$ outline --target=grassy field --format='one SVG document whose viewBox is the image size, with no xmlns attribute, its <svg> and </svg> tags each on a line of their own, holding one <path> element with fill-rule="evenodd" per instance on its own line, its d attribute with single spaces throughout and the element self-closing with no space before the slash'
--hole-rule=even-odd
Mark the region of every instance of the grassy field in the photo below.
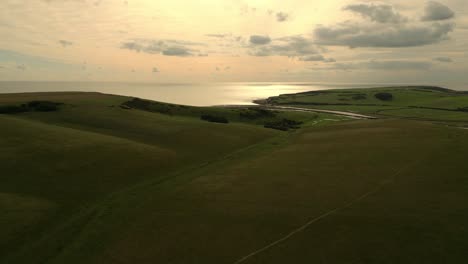
<svg viewBox="0 0 468 264">
<path fill-rule="evenodd" d="M 272 97 L 262 103 L 274 105 L 293 106 L 318 109 L 346 111 L 365 114 L 371 114 L 384 117 L 391 117 L 417 119 L 422 120 L 456 122 L 468 123 L 468 93 L 455 91 L 436 87 L 392 87 L 384 88 L 331 90 L 316 91 Z M 394 97 L 390 100 L 384 100 L 378 99 L 375 95 L 381 93 L 389 93 Z"/>
<path fill-rule="evenodd" d="M 292 263 L 462 263 L 467 259 L 468 235 L 468 165 L 465 160 L 468 155 L 468 130 L 428 122 L 390 118 L 375 120 L 351 120 L 333 115 L 293 112 L 259 113 L 255 109 L 172 106 L 154 102 L 139 109 L 123 107 L 131 98 L 93 93 L 49 93 L 0 95 L 0 105 L 20 105 L 37 99 L 63 103 L 56 112 L 31 111 L 14 114 L 0 114 L 0 212 L 0 263 Z M 262 127 L 265 123 L 288 118 L 302 122 L 301 128 L 282 131 Z M 209 122 L 199 119 L 202 114 L 221 116 L 230 120 L 227 124 Z M 457 104 L 446 103 L 443 107 L 463 108 L 465 97 L 456 94 Z M 394 90 L 393 105 L 402 96 Z M 420 103 L 432 108 L 430 100 L 420 99 Z M 292 105 L 287 97 L 280 97 L 283 104 Z"/>
</svg>

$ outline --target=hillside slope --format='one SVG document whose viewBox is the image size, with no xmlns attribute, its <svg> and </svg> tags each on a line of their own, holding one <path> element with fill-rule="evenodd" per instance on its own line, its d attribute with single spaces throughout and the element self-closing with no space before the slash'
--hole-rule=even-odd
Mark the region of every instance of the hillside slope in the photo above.
<svg viewBox="0 0 468 264">
<path fill-rule="evenodd" d="M 0 229 L 0 263 L 182 263 L 309 263 L 317 261 L 328 263 L 459 263 L 468 257 L 465 249 L 468 245 L 468 212 L 465 205 L 468 201 L 468 164 L 464 161 L 468 154 L 468 130 L 425 122 L 394 119 L 368 120 L 345 120 L 329 115 L 307 118 L 308 113 L 284 113 L 290 117 L 305 120 L 301 128 L 285 132 L 269 129 L 250 121 L 225 124 L 206 122 L 191 114 L 166 114 L 118 107 L 130 98 L 97 94 L 73 94 L 51 95 L 44 94 L 20 99 L 26 101 L 36 97 L 66 103 L 56 112 L 29 112 L 12 115 L 0 115 L 1 178 L 0 195 L 1 222 Z M 9 104 L 19 101 L 6 96 L 0 99 Z M 212 108 L 212 113 L 226 113 L 226 109 Z"/>
</svg>

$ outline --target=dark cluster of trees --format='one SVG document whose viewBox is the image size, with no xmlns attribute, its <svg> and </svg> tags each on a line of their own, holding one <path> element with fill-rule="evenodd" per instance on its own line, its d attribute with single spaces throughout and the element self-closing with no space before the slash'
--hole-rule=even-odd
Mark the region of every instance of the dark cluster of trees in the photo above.
<svg viewBox="0 0 468 264">
<path fill-rule="evenodd" d="M 28 109 L 22 106 L 12 105 L 6 105 L 4 106 L 0 106 L 0 114 L 12 114 L 26 112 L 28 111 Z"/>
<path fill-rule="evenodd" d="M 35 111 L 42 112 L 50 112 L 57 111 L 59 110 L 59 106 L 63 104 L 64 103 L 60 103 L 48 101 L 32 101 L 25 104 L 17 105 L 10 105 L 0 106 L 0 114 L 13 114 L 27 112 Z"/>
<path fill-rule="evenodd" d="M 303 122 L 299 121 L 292 120 L 288 119 L 281 119 L 283 120 L 279 120 L 268 122 L 264 125 L 265 128 L 269 128 L 283 131 L 287 131 L 291 129 L 298 129 Z"/>
<path fill-rule="evenodd" d="M 220 116 L 211 115 L 207 114 L 203 115 L 201 115 L 200 119 L 205 121 L 219 123 L 229 123 L 228 119 L 224 117 Z"/>
<path fill-rule="evenodd" d="M 367 95 L 362 93 L 349 94 L 343 93 L 345 94 L 341 94 L 337 95 L 340 97 L 344 97 L 345 98 L 340 98 L 337 100 L 342 101 L 350 101 L 355 100 L 353 101 L 359 100 L 363 100 L 367 99 Z"/>
<path fill-rule="evenodd" d="M 363 100 L 367 99 L 367 95 L 365 94 L 356 94 L 351 97 L 353 100 Z"/>
<path fill-rule="evenodd" d="M 122 105 L 124 109 L 133 108 L 147 111 L 156 112 L 164 114 L 172 114 L 172 112 L 169 106 L 165 104 L 153 102 L 150 101 L 137 98 L 133 98 L 132 100 L 126 102 Z M 129 108 L 124 108 L 127 107 Z"/>
<path fill-rule="evenodd" d="M 33 111 L 46 112 L 58 111 L 60 105 L 63 105 L 63 103 L 60 103 L 48 101 L 32 101 L 28 103 L 27 104 L 27 108 L 32 109 Z"/>
<path fill-rule="evenodd" d="M 252 108 L 243 109 L 239 114 L 241 118 L 252 120 L 256 119 L 267 118 L 275 117 L 276 116 L 275 112 L 265 109 L 257 107 L 250 107 Z"/>
<path fill-rule="evenodd" d="M 384 101 L 389 101 L 393 100 L 393 95 L 390 93 L 384 92 L 380 92 L 382 93 L 376 93 L 374 96 L 378 99 Z"/>
<path fill-rule="evenodd" d="M 133 98 L 133 99 L 122 104 L 120 107 L 124 109 L 128 109 L 132 108 L 151 112 L 155 112 L 163 114 L 172 115 L 177 113 L 181 111 L 183 111 L 183 109 L 187 108 L 186 106 L 173 104 L 163 103 L 146 100 L 141 99 L 137 98 Z"/>
</svg>

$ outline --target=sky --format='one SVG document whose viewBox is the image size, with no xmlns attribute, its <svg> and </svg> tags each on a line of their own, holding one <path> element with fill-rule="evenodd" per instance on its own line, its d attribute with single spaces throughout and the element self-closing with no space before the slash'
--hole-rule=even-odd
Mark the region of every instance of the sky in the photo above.
<svg viewBox="0 0 468 264">
<path fill-rule="evenodd" d="M 291 82 L 356 83 L 409 83 L 468 86 L 468 5 L 465 0 L 444 0 L 436 1 L 414 0 L 363 1 L 343 0 L 196 0 L 1 0 L 0 7 L 0 80 L 41 81 L 113 81 L 136 82 Z"/>
</svg>

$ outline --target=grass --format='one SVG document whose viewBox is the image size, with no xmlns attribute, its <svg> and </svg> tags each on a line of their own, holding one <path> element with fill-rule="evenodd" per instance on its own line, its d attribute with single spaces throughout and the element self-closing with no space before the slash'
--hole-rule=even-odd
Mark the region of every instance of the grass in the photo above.
<svg viewBox="0 0 468 264">
<path fill-rule="evenodd" d="M 16 96 L 4 96 L 3 102 L 12 103 L 28 101 L 34 98 L 40 100 L 51 100 L 66 103 L 60 111 L 43 113 L 35 112 L 12 115 L 0 115 L 1 161 L 0 168 L 2 172 L 0 193 L 12 197 L 25 195 L 53 205 L 54 210 L 50 209 L 26 229 L 9 225 L 3 225 L 6 230 L 16 229 L 26 233 L 0 237 L 0 255 L 3 256 L 13 248 L 45 233 L 57 223 L 75 213 L 77 209 L 90 204 L 117 190 L 144 180 L 162 178 L 172 171 L 202 163 L 276 135 L 275 131 L 241 123 L 224 126 L 201 121 L 193 118 L 173 117 L 141 111 L 128 111 L 115 107 L 109 107 L 110 104 L 118 104 L 129 98 L 96 94 L 58 94 L 22 95 Z M 16 211 L 15 203 L 10 202 L 2 205 L 2 211 Z M 15 223 L 20 213 L 2 217 L 4 222 Z"/>
<path fill-rule="evenodd" d="M 393 117 L 452 122 L 455 121 L 468 123 L 468 94 L 463 92 L 458 92 L 446 89 L 434 87 L 381 87 L 383 88 L 363 89 L 349 89 L 317 91 L 273 97 L 268 99 L 267 103 L 275 105 L 284 105 L 329 110 L 347 111 L 365 114 L 372 114 L 382 116 L 389 116 Z M 388 93 L 393 96 L 393 100 L 382 100 L 375 97 L 380 93 Z"/>
<path fill-rule="evenodd" d="M 329 215 L 288 239 L 248 259 L 243 263 L 461 263 L 467 258 L 468 234 L 468 212 L 465 205 L 468 200 L 468 166 L 464 159 L 468 154 L 468 130 L 443 126 L 435 123 L 391 118 L 376 120 L 352 120 L 332 115 L 297 112 L 275 112 L 275 117 L 240 108 L 202 108 L 182 107 L 170 114 L 118 107 L 132 98 L 92 93 L 49 93 L 37 94 L 0 95 L 0 106 L 39 100 L 65 103 L 56 112 L 30 112 L 0 116 L 0 181 L 0 218 L 0 263 L 231 263 L 283 237 L 312 219 L 332 211 Z M 301 128 L 285 132 L 264 128 L 263 123 L 285 118 L 304 122 Z M 223 116 L 230 120 L 227 125 L 200 120 L 201 114 Z M 372 190 L 377 190 L 361 201 L 357 199 Z"/>
</svg>

